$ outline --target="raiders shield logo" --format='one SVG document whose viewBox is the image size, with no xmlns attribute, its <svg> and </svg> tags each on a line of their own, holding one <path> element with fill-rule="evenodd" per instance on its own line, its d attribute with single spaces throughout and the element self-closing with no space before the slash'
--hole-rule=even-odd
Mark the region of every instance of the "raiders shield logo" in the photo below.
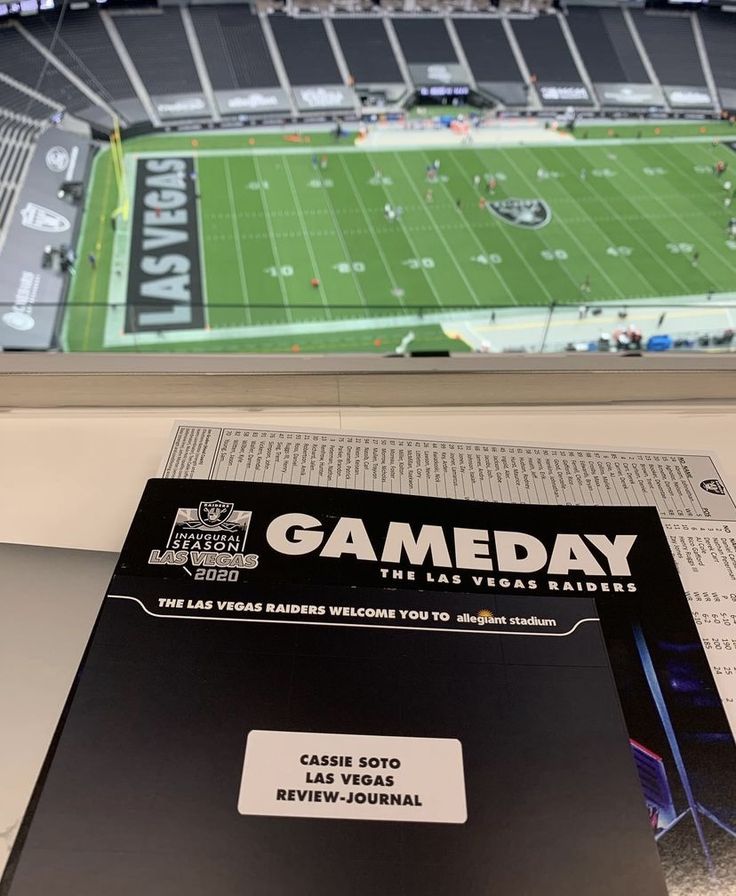
<svg viewBox="0 0 736 896">
<path fill-rule="evenodd" d="M 487 207 L 498 217 L 512 225 L 529 229 L 538 229 L 548 224 L 552 216 L 550 207 L 545 201 L 538 199 L 509 198 L 489 203 Z"/>
<path fill-rule="evenodd" d="M 704 491 L 721 496 L 725 495 L 725 489 L 722 483 L 716 479 L 708 479 L 701 482 L 700 486 Z"/>
<path fill-rule="evenodd" d="M 211 501 L 203 501 L 199 503 L 198 514 L 200 523 L 207 528 L 221 528 L 231 515 L 234 509 L 234 504 L 217 500 Z"/>
</svg>

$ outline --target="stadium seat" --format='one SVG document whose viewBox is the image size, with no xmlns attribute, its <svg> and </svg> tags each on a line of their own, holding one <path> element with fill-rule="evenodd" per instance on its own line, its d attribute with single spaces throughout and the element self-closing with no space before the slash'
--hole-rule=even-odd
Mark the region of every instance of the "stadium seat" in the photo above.
<svg viewBox="0 0 736 896">
<path fill-rule="evenodd" d="M 223 6 L 191 7 L 191 14 L 214 90 L 226 90 L 244 88 L 276 87 L 279 82 L 263 33 L 259 18 L 242 6 Z"/>
<path fill-rule="evenodd" d="M 367 84 L 396 83 L 403 80 L 395 57 L 387 36 L 383 21 L 361 17 L 335 18 L 334 25 L 349 71 L 357 84 Z"/>
</svg>

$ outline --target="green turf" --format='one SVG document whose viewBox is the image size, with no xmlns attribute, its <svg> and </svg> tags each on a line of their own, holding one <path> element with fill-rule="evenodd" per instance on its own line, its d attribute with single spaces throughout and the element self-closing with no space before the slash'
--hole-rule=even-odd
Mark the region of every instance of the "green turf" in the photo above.
<svg viewBox="0 0 736 896">
<path fill-rule="evenodd" d="M 722 184 L 710 171 L 720 157 L 736 165 L 736 155 L 719 144 L 665 138 L 597 145 L 580 140 L 567 146 L 482 149 L 327 152 L 329 163 L 325 171 L 313 168 L 311 146 L 330 146 L 328 135 L 310 135 L 310 146 L 285 141 L 282 135 L 255 135 L 255 150 L 268 149 L 270 154 L 253 153 L 246 133 L 233 135 L 145 137 L 126 144 L 127 152 L 196 152 L 209 331 L 205 338 L 171 334 L 163 341 L 130 340 L 115 346 L 103 346 L 112 236 L 108 218 L 115 201 L 109 153 L 98 157 L 78 255 L 83 260 L 93 250 L 99 259 L 95 272 L 82 260 L 73 280 L 65 331 L 69 350 L 258 351 L 391 351 L 410 328 L 418 335 L 413 348 L 458 348 L 437 326 L 422 323 L 425 314 L 506 306 L 620 301 L 726 291 L 735 287 L 736 245 L 725 238 L 726 211 Z M 472 176 L 490 172 L 499 178 L 494 200 L 510 197 L 542 198 L 552 209 L 551 223 L 536 231 L 514 227 L 481 208 Z M 440 182 L 427 184 L 424 168 L 434 158 L 440 161 Z M 388 222 L 382 212 L 386 201 L 405 210 L 400 222 Z M 255 338 L 245 328 L 253 326 L 274 328 Z M 309 333 L 294 332 L 302 322 L 313 325 Z M 587 279 L 591 290 L 583 297 L 579 286 Z M 362 326 L 366 318 L 376 318 L 375 326 Z"/>
<path fill-rule="evenodd" d="M 604 125 L 588 125 L 583 121 L 579 122 L 574 132 L 577 139 L 586 139 L 616 137 L 628 139 L 635 138 L 639 135 L 643 138 L 696 136 L 729 137 L 736 140 L 736 124 L 728 121 L 705 120 L 675 121 L 653 120 L 644 121 L 630 120 L 624 120 Z"/>
</svg>

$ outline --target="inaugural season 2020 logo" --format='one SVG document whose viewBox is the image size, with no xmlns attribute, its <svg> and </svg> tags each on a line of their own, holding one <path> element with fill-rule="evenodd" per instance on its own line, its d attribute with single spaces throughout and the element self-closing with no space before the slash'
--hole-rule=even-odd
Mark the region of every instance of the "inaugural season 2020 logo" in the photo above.
<svg viewBox="0 0 736 896">
<path fill-rule="evenodd" d="M 194 578 L 223 581 L 234 581 L 238 578 L 228 572 L 255 568 L 258 564 L 258 555 L 243 553 L 253 512 L 234 508 L 234 503 L 214 499 L 200 502 L 197 508 L 178 508 L 165 550 L 152 549 L 148 561 L 150 565 L 169 565 L 195 569 Z M 208 575 L 208 570 L 215 574 Z"/>
</svg>

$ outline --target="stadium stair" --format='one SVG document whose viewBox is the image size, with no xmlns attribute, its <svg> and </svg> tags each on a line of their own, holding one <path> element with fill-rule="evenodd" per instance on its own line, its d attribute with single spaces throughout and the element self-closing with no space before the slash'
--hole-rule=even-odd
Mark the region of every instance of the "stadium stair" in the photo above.
<svg viewBox="0 0 736 896">
<path fill-rule="evenodd" d="M 715 82 L 720 90 L 736 91 L 736 14 L 722 12 L 718 10 L 708 10 L 699 14 L 698 19 L 708 57 Z"/>
<path fill-rule="evenodd" d="M 160 127 L 161 123 L 145 84 L 132 59 L 126 47 L 111 15 L 106 9 L 100 12 L 100 18 L 111 42 L 134 90 L 136 95 L 151 123 L 156 127 Z"/>
<path fill-rule="evenodd" d="M 37 122 L 9 111 L 0 109 L 0 250 L 4 244 L 13 210 L 31 158 L 35 142 L 43 126 Z"/>
<path fill-rule="evenodd" d="M 721 106 L 718 88 L 715 81 L 700 25 L 700 21 L 699 16 L 694 12 L 690 12 L 690 18 L 694 39 L 698 53 L 699 60 L 703 71 L 709 92 L 713 99 L 716 112 L 721 114 Z M 733 55 L 736 55 L 736 46 L 733 47 Z"/>
<path fill-rule="evenodd" d="M 270 23 L 270 16 L 264 12 L 260 12 L 259 17 L 265 41 L 268 47 L 270 56 L 279 81 L 280 86 L 284 89 L 289 99 L 292 114 L 297 116 L 297 109 L 295 104 L 287 71 L 277 42 Z"/>
<path fill-rule="evenodd" d="M 595 108 L 599 111 L 600 105 L 593 84 L 573 35 L 570 28 L 566 17 L 561 11 L 557 10 L 556 13 L 559 25 L 581 79 L 586 88 Z"/>
<path fill-rule="evenodd" d="M 219 123 L 221 119 L 208 71 L 205 64 L 204 57 L 188 7 L 182 6 L 179 9 L 183 25 L 197 73 L 212 114 L 213 121 Z"/>
<path fill-rule="evenodd" d="M 501 20 L 509 44 L 528 91 L 528 107 L 535 110 L 540 110 L 542 106 L 541 100 L 535 83 L 532 79 L 530 70 L 508 16 L 503 16 Z"/>
<path fill-rule="evenodd" d="M 658 88 L 664 99 L 664 107 L 666 111 L 671 112 L 672 110 L 662 89 L 662 85 L 642 39 L 630 10 L 627 8 L 622 8 L 621 12 L 624 18 L 634 44 L 639 54 L 642 63 L 648 76 L 648 80 Z"/>
</svg>

